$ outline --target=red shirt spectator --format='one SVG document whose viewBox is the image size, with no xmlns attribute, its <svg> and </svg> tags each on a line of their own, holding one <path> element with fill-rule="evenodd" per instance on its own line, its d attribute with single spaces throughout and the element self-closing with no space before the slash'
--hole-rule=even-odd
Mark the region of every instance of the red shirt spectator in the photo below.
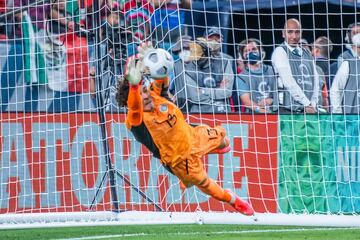
<svg viewBox="0 0 360 240">
<path fill-rule="evenodd" d="M 4 0 L 0 0 L 0 13 L 5 13 L 7 9 L 6 10 L 7 5 L 6 2 L 8 1 Z"/>
<path fill-rule="evenodd" d="M 151 14 L 154 12 L 154 8 L 152 4 L 153 3 L 146 0 L 130 0 L 125 3 L 123 7 L 123 13 L 125 14 L 132 9 L 138 8 L 142 8 L 146 10 Z"/>
<path fill-rule="evenodd" d="M 122 12 L 125 22 L 125 28 L 133 33 L 135 37 L 139 38 L 141 40 L 145 39 L 149 36 L 150 32 L 150 18 L 154 11 L 154 6 L 153 8 L 152 2 L 145 0 L 130 0 L 123 5 Z"/>
</svg>

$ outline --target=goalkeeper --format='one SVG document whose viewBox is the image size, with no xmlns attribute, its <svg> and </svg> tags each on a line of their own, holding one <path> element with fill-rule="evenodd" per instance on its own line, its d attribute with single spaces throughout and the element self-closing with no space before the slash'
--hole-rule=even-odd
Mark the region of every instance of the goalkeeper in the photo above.
<svg viewBox="0 0 360 240">
<path fill-rule="evenodd" d="M 138 50 L 139 53 L 137 57 L 130 57 L 127 62 L 125 69 L 125 78 L 119 83 L 117 91 L 117 100 L 120 106 L 128 106 L 128 112 L 126 120 L 126 126 L 133 134 L 137 140 L 145 145 L 161 162 L 167 169 L 179 178 L 186 187 L 196 186 L 203 192 L 220 201 L 226 202 L 233 206 L 238 212 L 247 215 L 253 215 L 254 211 L 250 204 L 240 198 L 229 190 L 225 190 L 209 177 L 204 169 L 201 157 L 209 153 L 224 153 L 230 150 L 229 141 L 226 137 L 226 133 L 224 129 L 219 126 L 212 128 L 208 126 L 204 125 L 193 127 L 186 122 L 182 113 L 179 108 L 168 99 L 164 97 L 168 87 L 168 76 L 159 77 L 151 75 L 149 69 L 143 66 L 143 59 L 151 52 L 156 52 L 149 43 L 145 43 L 140 46 Z M 151 83 L 146 77 L 157 78 Z M 149 73 L 144 75 L 145 72 Z"/>
</svg>

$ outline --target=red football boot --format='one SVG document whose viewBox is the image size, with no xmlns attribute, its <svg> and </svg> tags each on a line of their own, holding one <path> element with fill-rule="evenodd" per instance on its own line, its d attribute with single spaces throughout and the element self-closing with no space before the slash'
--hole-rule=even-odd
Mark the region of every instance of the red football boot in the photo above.
<svg viewBox="0 0 360 240">
<path fill-rule="evenodd" d="M 230 205 L 239 212 L 245 215 L 250 216 L 254 215 L 254 210 L 251 205 L 247 202 L 243 200 L 231 191 L 229 190 L 224 190 L 227 192 L 232 196 L 231 202 L 229 202 Z"/>
</svg>

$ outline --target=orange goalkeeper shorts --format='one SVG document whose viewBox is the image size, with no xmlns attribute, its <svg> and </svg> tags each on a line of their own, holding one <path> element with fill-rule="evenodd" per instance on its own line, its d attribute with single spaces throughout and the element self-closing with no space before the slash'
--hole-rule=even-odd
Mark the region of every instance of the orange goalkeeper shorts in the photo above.
<svg viewBox="0 0 360 240">
<path fill-rule="evenodd" d="M 202 158 L 206 154 L 220 146 L 226 134 L 225 130 L 219 126 L 212 128 L 208 126 L 198 126 L 194 128 L 194 136 L 195 136 L 191 153 L 186 160 L 181 162 L 175 166 L 171 168 L 172 172 L 181 180 L 186 187 L 190 187 L 194 185 L 198 185 L 204 181 L 207 177 L 207 173 L 204 168 Z"/>
</svg>

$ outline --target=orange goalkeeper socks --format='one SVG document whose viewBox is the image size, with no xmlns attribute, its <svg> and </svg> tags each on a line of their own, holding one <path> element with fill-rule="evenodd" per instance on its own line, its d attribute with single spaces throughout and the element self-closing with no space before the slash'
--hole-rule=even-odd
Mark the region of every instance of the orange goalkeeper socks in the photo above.
<svg viewBox="0 0 360 240">
<path fill-rule="evenodd" d="M 227 192 L 218 185 L 215 181 L 210 178 L 206 178 L 204 181 L 197 186 L 200 190 L 206 194 L 211 196 L 216 199 L 220 201 L 226 202 L 230 202 L 232 197 L 230 193 Z"/>
</svg>

